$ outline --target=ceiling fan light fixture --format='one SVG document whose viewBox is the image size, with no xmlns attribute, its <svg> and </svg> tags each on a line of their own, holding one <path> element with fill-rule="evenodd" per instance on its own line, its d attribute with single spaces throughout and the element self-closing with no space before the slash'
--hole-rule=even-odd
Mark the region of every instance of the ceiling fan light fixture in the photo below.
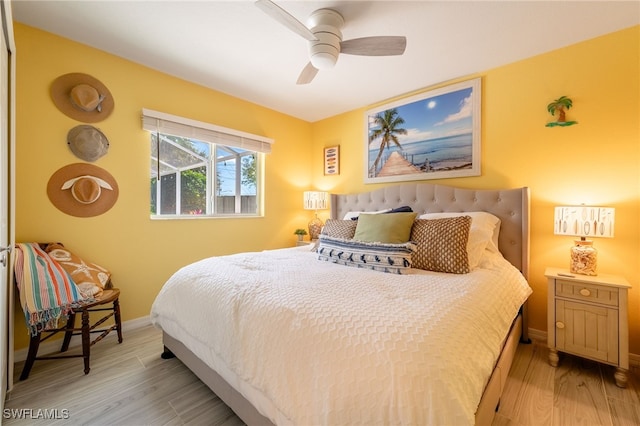
<svg viewBox="0 0 640 426">
<path fill-rule="evenodd" d="M 337 61 L 337 56 L 329 52 L 317 52 L 311 54 L 310 61 L 312 65 L 316 68 L 320 70 L 326 69 L 330 69 L 334 67 Z"/>
<path fill-rule="evenodd" d="M 329 69 L 334 67 L 337 61 L 341 49 L 340 44 L 342 40 L 342 33 L 338 28 L 326 25 L 318 25 L 311 29 L 317 40 L 309 42 L 310 62 L 318 69 Z"/>
<path fill-rule="evenodd" d="M 306 26 L 299 21 L 293 16 L 270 0 L 256 0 L 256 5 L 266 13 L 286 27 L 309 41 L 309 54 L 310 60 L 300 74 L 296 83 L 300 85 L 310 83 L 319 71 L 333 68 L 337 62 L 338 57 L 341 53 L 364 56 L 394 56 L 403 54 L 406 47 L 406 38 L 402 36 L 376 36 L 362 37 L 343 41 L 341 30 L 345 22 L 343 16 L 334 9 L 319 9 L 311 13 Z"/>
<path fill-rule="evenodd" d="M 310 61 L 314 67 L 320 70 L 333 68 L 337 62 L 340 51 L 340 39 L 334 35 L 330 35 L 326 33 L 319 35 L 321 39 L 315 42 L 310 42 L 309 50 L 310 56 Z"/>
</svg>

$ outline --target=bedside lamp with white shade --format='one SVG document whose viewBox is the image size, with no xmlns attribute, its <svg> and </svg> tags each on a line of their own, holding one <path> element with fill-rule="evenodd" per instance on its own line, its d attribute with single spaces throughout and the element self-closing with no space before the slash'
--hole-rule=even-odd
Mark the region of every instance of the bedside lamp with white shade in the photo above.
<svg viewBox="0 0 640 426">
<path fill-rule="evenodd" d="M 570 273 L 597 276 L 597 251 L 593 244 L 593 240 L 587 238 L 595 237 L 612 238 L 614 235 L 615 209 L 608 207 L 594 207 L 582 205 L 578 206 L 559 206 L 555 208 L 554 219 L 554 234 L 559 235 L 577 236 L 581 238 L 575 240 L 575 245 L 571 248 Z"/>
<path fill-rule="evenodd" d="M 310 239 L 313 240 L 317 239 L 322 229 L 323 223 L 317 216 L 317 211 L 327 209 L 329 196 L 328 192 L 318 191 L 304 191 L 304 209 L 309 210 L 314 210 L 315 212 L 314 218 L 309 223 L 309 229 Z"/>
</svg>

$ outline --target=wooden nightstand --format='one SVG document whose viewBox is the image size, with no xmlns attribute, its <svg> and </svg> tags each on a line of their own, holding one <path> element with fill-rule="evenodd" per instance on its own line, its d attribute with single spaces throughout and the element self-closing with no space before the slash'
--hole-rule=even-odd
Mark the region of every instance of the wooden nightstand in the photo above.
<svg viewBox="0 0 640 426">
<path fill-rule="evenodd" d="M 628 289 L 632 287 L 624 278 L 613 275 L 590 276 L 575 274 L 561 268 L 546 268 L 545 275 L 548 279 L 548 335 L 549 363 L 556 368 L 559 360 L 558 351 L 571 354 L 616 366 L 615 379 L 617 387 L 626 387 L 629 364 L 628 337 Z"/>
<path fill-rule="evenodd" d="M 310 241 L 306 241 L 302 240 L 303 241 L 296 241 L 296 246 L 303 246 L 311 244 L 311 242 Z"/>
</svg>

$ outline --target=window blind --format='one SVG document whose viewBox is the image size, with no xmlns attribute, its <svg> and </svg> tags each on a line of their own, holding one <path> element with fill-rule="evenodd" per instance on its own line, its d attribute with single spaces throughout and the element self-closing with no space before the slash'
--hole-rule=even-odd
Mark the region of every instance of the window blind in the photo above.
<svg viewBox="0 0 640 426">
<path fill-rule="evenodd" d="M 271 153 L 271 145 L 275 141 L 272 139 L 219 126 L 208 123 L 177 116 L 147 109 L 142 109 L 142 126 L 144 130 L 155 133 L 160 133 L 193 139 L 201 141 L 240 148 L 251 151 L 266 153 Z"/>
</svg>

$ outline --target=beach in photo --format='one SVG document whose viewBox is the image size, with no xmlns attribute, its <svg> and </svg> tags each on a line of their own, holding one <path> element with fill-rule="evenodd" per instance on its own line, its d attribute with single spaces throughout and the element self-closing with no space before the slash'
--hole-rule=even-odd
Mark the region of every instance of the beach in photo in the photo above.
<svg viewBox="0 0 640 426">
<path fill-rule="evenodd" d="M 472 167 L 472 136 L 470 132 L 469 134 L 419 141 L 407 144 L 401 149 L 395 146 L 385 150 L 381 158 L 380 165 L 377 176 L 382 176 L 379 172 L 387 162 L 393 152 L 396 152 L 409 163 L 414 166 L 421 172 L 425 173 L 450 170 L 458 170 Z M 379 151 L 379 147 L 369 151 L 369 164 L 373 164 Z"/>
<path fill-rule="evenodd" d="M 467 171 L 469 175 L 478 170 L 478 159 L 473 157 L 479 152 L 479 123 L 475 122 L 477 108 L 474 108 L 474 102 L 479 104 L 479 93 L 476 97 L 474 91 L 479 91 L 479 81 L 475 81 L 454 85 L 450 91 L 446 88 L 434 91 L 432 96 L 426 95 L 414 97 L 404 103 L 391 104 L 388 108 L 367 112 L 368 147 L 367 152 L 367 178 L 371 179 L 407 175 L 408 179 L 417 179 L 416 175 L 422 175 L 426 180 L 432 174 L 438 177 L 445 177 L 441 173 L 451 171 Z"/>
</svg>

